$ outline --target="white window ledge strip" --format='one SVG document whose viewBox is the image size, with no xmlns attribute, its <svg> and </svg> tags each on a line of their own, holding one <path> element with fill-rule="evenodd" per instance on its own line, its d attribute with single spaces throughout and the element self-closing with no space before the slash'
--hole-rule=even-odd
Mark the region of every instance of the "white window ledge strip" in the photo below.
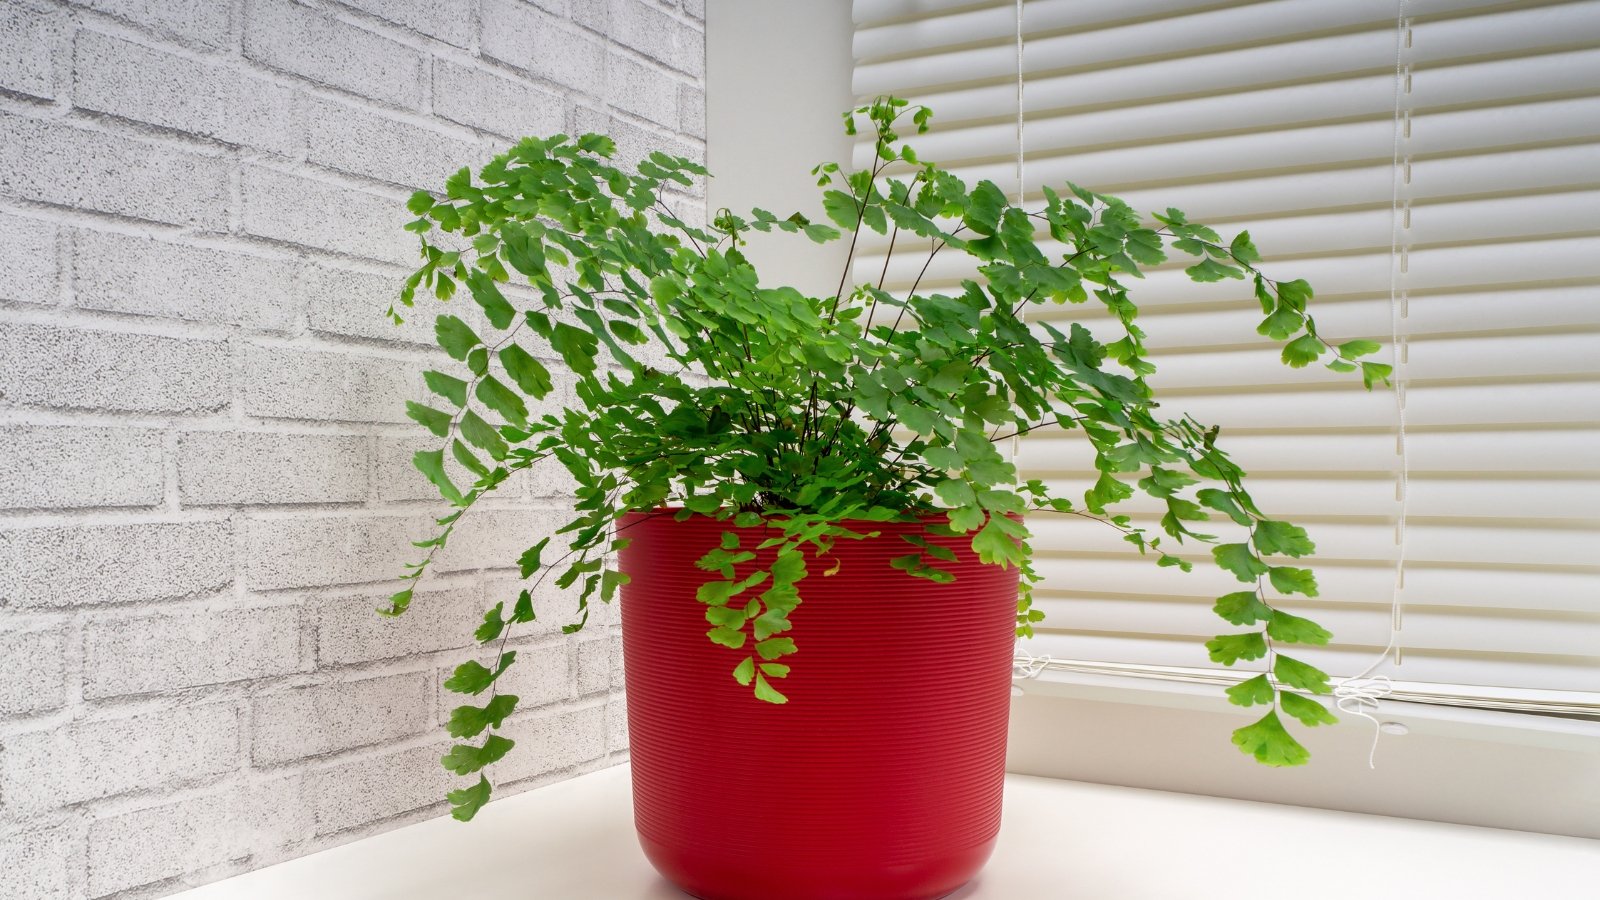
<svg viewBox="0 0 1600 900">
<path fill-rule="evenodd" d="M 1383 722 L 1400 722 L 1413 732 L 1559 749 L 1595 751 L 1600 748 L 1600 720 L 1586 717 L 1600 714 L 1592 695 L 1574 692 L 1522 691 L 1495 688 L 1495 698 L 1458 693 L 1466 686 L 1394 682 L 1392 695 L 1380 700 L 1375 716 Z M 1237 673 L 1175 667 L 1153 667 L 1085 661 L 1035 660 L 1036 674 L 1013 681 L 1024 693 L 1212 712 L 1240 711 L 1223 697 L 1221 689 L 1259 673 Z M 1564 707 L 1580 711 L 1553 714 L 1553 710 Z M 1549 695 L 1572 695 L 1560 700 Z M 1019 669 L 1027 660 L 1017 658 Z"/>
</svg>

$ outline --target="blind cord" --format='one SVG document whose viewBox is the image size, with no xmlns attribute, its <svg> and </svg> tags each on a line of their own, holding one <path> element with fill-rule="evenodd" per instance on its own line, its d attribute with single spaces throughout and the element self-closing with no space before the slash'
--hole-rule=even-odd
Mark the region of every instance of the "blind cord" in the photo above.
<svg viewBox="0 0 1600 900">
<path fill-rule="evenodd" d="M 1397 0 L 1391 214 L 1391 259 L 1389 292 L 1393 380 L 1396 406 L 1397 498 L 1395 579 L 1392 587 L 1390 626 L 1387 644 L 1377 657 L 1358 674 L 1341 680 L 1334 688 L 1335 705 L 1341 712 L 1368 720 L 1374 726 L 1368 766 L 1375 770 L 1375 755 L 1382 733 L 1380 720 L 1375 716 L 1381 699 L 1392 695 L 1393 685 L 1389 677 L 1373 674 L 1393 653 L 1394 665 L 1402 665 L 1401 631 L 1403 623 L 1403 595 L 1405 574 L 1409 473 L 1406 440 L 1406 382 L 1404 371 L 1408 355 L 1402 322 L 1409 313 L 1404 276 L 1408 267 L 1408 246 L 1403 237 L 1409 225 L 1409 199 L 1403 199 L 1403 185 L 1409 183 L 1410 161 L 1407 152 L 1410 127 L 1408 104 L 1404 102 L 1410 90 L 1410 72 L 1405 59 L 1412 40 L 1406 0 Z"/>
<path fill-rule="evenodd" d="M 1405 101 L 1410 91 L 1410 73 L 1406 58 L 1412 40 L 1406 0 L 1397 0 L 1395 51 L 1391 196 L 1391 259 L 1389 293 L 1393 382 L 1396 402 L 1397 510 L 1395 531 L 1396 557 L 1388 641 L 1382 651 L 1359 674 L 1341 679 L 1332 690 L 1337 710 L 1369 721 L 1374 728 L 1368 763 L 1375 770 L 1376 751 L 1382 734 L 1382 724 L 1374 714 L 1380 707 L 1379 701 L 1394 694 L 1391 678 L 1373 673 L 1392 656 L 1396 667 L 1402 663 L 1403 594 L 1405 574 L 1409 468 L 1406 443 L 1406 406 L 1404 369 L 1407 361 L 1406 337 L 1401 322 L 1407 315 L 1407 297 L 1403 277 L 1408 267 L 1408 249 L 1402 235 L 1409 226 L 1409 200 L 1403 199 L 1403 184 L 1409 184 L 1409 154 L 1405 153 L 1410 129 L 1408 105 Z M 1023 0 L 1016 0 L 1017 203 L 1020 207 L 1025 197 L 1024 43 Z M 1022 650 L 1013 667 L 1013 679 L 1030 680 L 1059 663 L 1047 655 L 1036 657 Z M 1018 436 L 1012 436 L 1012 459 L 1020 452 Z"/>
<path fill-rule="evenodd" d="M 1015 7 L 1016 40 L 1015 44 L 1016 68 L 1016 107 L 1017 113 L 1016 126 L 1017 148 L 1016 171 L 1017 186 L 1016 205 L 1021 208 L 1025 201 L 1025 183 L 1024 179 L 1025 151 L 1024 78 L 1023 58 L 1024 42 L 1023 0 L 1017 0 Z M 1011 437 L 1010 457 L 1014 466 L 1020 454 L 1020 432 Z M 1018 309 L 1019 320 L 1025 320 L 1026 310 Z"/>
</svg>

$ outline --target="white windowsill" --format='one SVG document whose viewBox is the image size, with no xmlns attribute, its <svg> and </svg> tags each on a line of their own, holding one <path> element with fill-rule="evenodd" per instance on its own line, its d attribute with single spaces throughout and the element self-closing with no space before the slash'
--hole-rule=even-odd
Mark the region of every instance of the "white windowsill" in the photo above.
<svg viewBox="0 0 1600 900">
<path fill-rule="evenodd" d="M 1384 722 L 1399 722 L 1415 733 L 1592 753 L 1600 746 L 1600 722 L 1584 719 L 1381 699 L 1374 716 Z M 1118 675 L 1052 670 L 1046 670 L 1029 679 L 1015 679 L 1014 690 L 1030 694 L 1203 711 L 1234 710 L 1225 703 L 1221 686 L 1175 682 Z M 1320 697 L 1322 705 L 1333 708 L 1332 698 Z"/>
<path fill-rule="evenodd" d="M 1018 900 L 1022 898 L 1129 900 L 1184 898 L 1230 900 L 1345 900 L 1352 897 L 1405 897 L 1409 900 L 1575 896 L 1589 888 L 1600 861 L 1600 841 L 1303 808 L 1014 775 L 1007 779 L 1005 815 L 998 851 L 978 879 L 953 895 L 953 900 Z M 639 852 L 632 828 L 628 768 L 621 765 L 495 802 L 468 826 L 443 817 L 179 894 L 174 900 L 433 900 L 444 897 L 540 897 L 555 900 L 673 900 L 684 897 L 657 876 Z"/>
</svg>

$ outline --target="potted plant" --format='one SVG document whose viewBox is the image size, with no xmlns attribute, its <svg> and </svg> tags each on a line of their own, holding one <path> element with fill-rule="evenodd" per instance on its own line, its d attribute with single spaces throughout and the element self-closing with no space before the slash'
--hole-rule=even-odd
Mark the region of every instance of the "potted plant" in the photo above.
<svg viewBox="0 0 1600 900">
<path fill-rule="evenodd" d="M 517 472 L 552 457 L 577 483 L 573 516 L 555 538 L 534 542 L 518 561 L 529 588 L 489 609 L 476 635 L 490 655 L 462 664 L 445 686 L 474 699 L 453 711 L 447 768 L 476 780 L 449 795 L 457 818 L 470 819 L 492 793 L 483 771 L 513 746 L 498 730 L 517 703 L 495 687 L 516 656 L 502 648 L 548 580 L 580 592 L 581 629 L 590 600 L 621 597 L 636 820 L 645 852 L 668 878 L 701 898 L 936 897 L 956 889 L 985 862 L 998 829 L 1013 641 L 1043 616 L 1030 605 L 1029 511 L 1096 518 L 1163 566 L 1191 567 L 1174 545 L 1207 541 L 1216 564 L 1237 576 L 1242 589 L 1217 599 L 1216 612 L 1234 628 L 1206 644 L 1218 663 L 1262 661 L 1263 672 L 1226 691 L 1233 703 L 1264 706 L 1265 716 L 1233 733 L 1234 744 L 1267 765 L 1300 765 L 1310 755 L 1287 731 L 1283 714 L 1312 727 L 1335 719 L 1312 695 L 1328 693 L 1327 675 L 1278 648 L 1327 642 L 1327 630 L 1273 606 L 1275 594 L 1317 594 L 1312 572 L 1282 562 L 1314 551 L 1304 530 L 1260 511 L 1211 426 L 1158 414 L 1137 314 L 1121 280 L 1185 253 L 1193 280 L 1241 279 L 1262 303 L 1261 333 L 1284 343 L 1283 362 L 1360 372 L 1369 387 L 1388 376 L 1371 341 L 1328 342 L 1307 312 L 1308 284 L 1267 278 L 1247 233 L 1228 240 L 1170 208 L 1147 222 L 1121 201 L 1070 185 L 1034 209 L 1014 205 L 989 181 L 969 187 L 901 141 L 902 122 L 926 131 L 929 110 L 886 97 L 844 115 L 848 130 L 870 125 L 877 153 L 871 169 L 847 173 L 834 163 L 814 169 L 831 225 L 757 209 L 745 217 L 723 210 L 704 229 L 679 220 L 660 201 L 661 188 L 706 174 L 690 161 L 656 153 L 627 173 L 608 163 L 614 145 L 603 136 L 527 138 L 472 176 L 465 168 L 446 182 L 444 200 L 421 192 L 410 200 L 424 263 L 403 287 L 404 307 L 423 289 L 446 301 L 463 285 L 493 331 L 480 335 L 459 316 L 439 315 L 436 336 L 461 371 L 424 373 L 438 403 L 410 405 L 410 415 L 442 441 L 414 462 L 454 507 L 406 575 L 414 587 L 463 515 Z M 831 297 L 763 283 L 740 249 L 749 233 L 776 230 L 855 245 L 864 229 L 975 260 L 980 274 L 950 293 L 892 293 L 842 274 Z M 1039 480 L 1021 480 L 996 443 L 1047 425 L 1084 433 L 1100 476 L 1080 498 L 1059 496 Z M 1116 341 L 1024 319 L 1032 303 L 1103 303 L 1120 326 Z M 561 359 L 576 377 L 576 406 L 536 417 L 525 403 L 552 390 L 541 356 Z M 1166 512 L 1152 529 L 1110 510 L 1138 489 L 1165 502 Z M 519 306 L 499 286 L 516 279 L 538 294 Z M 386 612 L 399 616 L 413 599 L 411 586 L 395 594 Z M 477 480 L 457 485 L 446 470 L 446 455 Z M 430 239 L 436 230 L 462 238 L 452 248 Z"/>
</svg>

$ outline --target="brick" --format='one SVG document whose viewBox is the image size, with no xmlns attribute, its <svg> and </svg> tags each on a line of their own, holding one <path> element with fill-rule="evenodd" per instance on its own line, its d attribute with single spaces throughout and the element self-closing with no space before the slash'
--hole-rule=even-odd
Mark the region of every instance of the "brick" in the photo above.
<svg viewBox="0 0 1600 900">
<path fill-rule="evenodd" d="M 336 516 L 293 516 L 253 519 L 245 524 L 245 566 L 247 583 L 254 590 L 374 582 L 392 579 L 403 573 L 403 564 L 416 561 L 424 554 L 411 543 L 432 535 L 434 528 L 427 515 L 344 515 Z"/>
<path fill-rule="evenodd" d="M 307 103 L 308 160 L 312 163 L 410 188 L 441 189 L 446 178 L 464 166 L 480 166 L 485 155 L 481 145 L 413 124 L 330 101 L 310 99 Z M 382 153 L 374 153 L 374 147 L 384 148 Z"/>
<path fill-rule="evenodd" d="M 208 47 L 225 48 L 231 40 L 231 5 L 213 0 L 69 0 L 74 3 L 108 14 L 159 34 Z"/>
<path fill-rule="evenodd" d="M 183 523 L 148 523 L 70 527 L 33 527 L 0 531 L 0 606 L 56 608 L 99 604 L 144 602 L 217 592 L 233 580 L 233 541 L 230 523 L 223 521 Z M 105 577 L 108 571 L 115 571 L 115 579 Z"/>
<path fill-rule="evenodd" d="M 86 409 L 152 413 L 204 413 L 226 408 L 231 401 L 230 370 L 225 342 L 41 325 L 7 323 L 0 326 L 0 392 L 9 402 L 63 409 Z"/>
<path fill-rule="evenodd" d="M 435 114 L 449 120 L 514 139 L 526 136 L 546 136 L 563 131 L 566 106 L 561 98 L 524 82 L 502 77 L 485 71 L 437 59 L 433 74 L 433 106 Z"/>
<path fill-rule="evenodd" d="M 516 742 L 516 746 L 503 760 L 496 764 L 496 773 L 500 782 L 505 783 L 542 775 L 602 757 L 606 752 L 606 728 L 604 704 L 557 713 L 543 712 L 507 720 L 503 733 Z"/>
<path fill-rule="evenodd" d="M 433 566 L 436 572 L 448 572 L 474 569 L 515 568 L 519 557 L 528 547 L 545 537 L 553 537 L 557 528 L 567 520 L 558 511 L 546 509 L 475 509 L 460 519 L 446 547 L 437 554 Z M 556 558 L 552 552 L 547 558 Z"/>
<path fill-rule="evenodd" d="M 309 328 L 317 332 L 397 343 L 435 345 L 434 318 L 427 296 L 418 298 L 421 309 L 408 309 L 398 306 L 398 297 L 405 277 L 392 274 L 379 274 L 312 264 L 302 271 L 298 296 L 304 301 Z M 403 325 L 395 326 L 384 314 L 391 304 L 395 305 L 405 320 Z"/>
<path fill-rule="evenodd" d="M 0 244 L 8 248 L 6 254 L 0 254 L 0 300 L 38 304 L 53 304 L 59 300 L 59 287 L 56 243 L 58 230 L 53 224 L 35 219 L 28 219 L 0 213 Z"/>
<path fill-rule="evenodd" d="M 4 877 L 0 877 L 0 900 L 39 900 L 80 896 L 81 851 L 80 834 L 70 825 L 63 824 L 18 832 L 0 838 L 0 860 L 3 864 Z"/>
<path fill-rule="evenodd" d="M 7 61 L 0 69 L 0 89 L 45 99 L 55 97 L 55 57 L 63 38 L 64 30 L 61 18 L 48 10 L 14 2 L 0 8 L 0 57 Z"/>
<path fill-rule="evenodd" d="M 413 436 L 401 438 L 381 438 L 377 444 L 376 487 L 378 498 L 385 501 L 408 500 L 422 500 L 442 502 L 439 490 L 415 468 L 411 460 L 417 451 L 439 449 L 441 441 L 417 427 Z M 474 482 L 477 477 L 458 464 L 448 452 L 445 458 L 445 469 L 454 484 L 463 489 Z M 515 489 L 510 483 L 500 489 L 501 494 L 510 495 Z"/>
<path fill-rule="evenodd" d="M 578 107 L 575 113 L 575 133 L 596 132 L 606 134 L 613 138 L 617 146 L 617 152 L 613 162 L 620 168 L 633 169 L 653 151 L 660 151 L 669 155 L 686 157 L 694 161 L 703 161 L 703 152 L 683 141 L 647 130 L 615 116 L 609 116 L 586 107 Z M 703 191 L 703 183 L 697 180 L 695 190 Z"/>
<path fill-rule="evenodd" d="M 6 738 L 0 761 L 0 794 L 10 812 L 40 810 L 138 790 L 161 787 L 214 775 L 233 769 L 237 765 L 239 730 L 235 705 L 224 703 L 143 713 L 123 718 L 76 722 L 47 731 L 18 734 Z"/>
<path fill-rule="evenodd" d="M 612 39 L 664 64 L 695 77 L 702 75 L 705 67 L 705 39 L 703 33 L 681 22 L 645 0 L 608 0 L 609 34 Z"/>
<path fill-rule="evenodd" d="M 621 686 L 621 644 L 620 635 L 603 635 L 577 640 L 577 681 L 579 694 L 584 695 L 606 691 L 612 688 Z"/>
<path fill-rule="evenodd" d="M 226 793 L 199 797 L 102 818 L 91 823 L 88 832 L 88 880 L 90 896 L 100 896 L 184 874 L 245 856 L 248 851 L 237 821 L 240 811 L 236 796 Z"/>
<path fill-rule="evenodd" d="M 248 345 L 244 353 L 243 407 L 246 414 L 267 418 L 362 422 L 406 422 L 404 402 L 420 395 L 422 365 L 408 360 L 292 348 Z"/>
<path fill-rule="evenodd" d="M 416 238 L 402 229 L 414 217 L 405 209 L 403 201 L 254 166 L 246 166 L 241 179 L 242 227 L 246 234 L 318 249 L 410 266 L 416 263 Z"/>
<path fill-rule="evenodd" d="M 706 126 L 705 122 L 706 102 L 704 90 L 688 85 L 679 85 L 679 104 L 680 120 L 678 126 L 680 131 L 703 140 L 706 138 Z"/>
<path fill-rule="evenodd" d="M 531 644 L 523 643 L 513 646 L 518 655 L 514 663 L 497 682 L 499 692 L 518 697 L 517 711 L 524 712 L 574 697 L 573 674 L 567 639 Z M 440 721 L 447 721 L 454 707 L 468 704 L 482 706 L 485 701 L 483 697 L 470 697 L 443 690 L 442 683 L 454 672 L 454 667 L 470 658 L 476 658 L 487 664 L 493 660 L 493 653 L 479 652 L 464 655 L 438 672 L 441 702 Z"/>
<path fill-rule="evenodd" d="M 433 693 L 426 673 L 406 673 L 339 684 L 316 685 L 256 698 L 254 705 L 252 759 L 257 765 L 271 765 L 396 739 L 433 727 L 429 717 Z"/>
<path fill-rule="evenodd" d="M 611 53 L 606 62 L 605 100 L 613 106 L 673 129 L 677 128 L 679 119 L 678 97 L 678 85 L 656 71 L 620 53 Z"/>
<path fill-rule="evenodd" d="M 481 591 L 475 588 L 417 590 L 409 611 L 399 618 L 381 617 L 376 611 L 387 597 L 387 593 L 313 600 L 313 608 L 317 610 L 317 641 L 319 664 L 351 664 L 462 648 L 474 643 L 472 633 L 481 621 L 486 607 Z"/>
<path fill-rule="evenodd" d="M 307 775 L 307 789 L 313 799 L 318 834 L 327 834 L 392 817 L 410 811 L 443 804 L 445 793 L 470 783 L 454 776 L 442 767 L 439 761 L 445 750 L 443 744 L 405 750 L 312 772 Z"/>
<path fill-rule="evenodd" d="M 97 818 L 88 829 L 88 859 L 90 895 L 97 896 L 185 874 L 314 836 L 314 825 L 298 774 L 244 784 L 219 792 Z"/>
<path fill-rule="evenodd" d="M 169 145 L 155 144 L 77 127 L 58 121 L 40 121 L 9 113 L 0 113 L 0 132 L 7 136 L 0 144 L 0 191 L 28 200 L 218 231 L 227 225 L 226 206 L 221 201 L 228 196 L 227 161 L 190 153 Z"/>
<path fill-rule="evenodd" d="M 247 7 L 244 34 L 244 57 L 281 71 L 396 106 L 415 109 L 422 103 L 425 62 L 421 53 L 359 27 L 286 0 L 256 0 Z"/>
<path fill-rule="evenodd" d="M 541 78 L 572 88 L 593 93 L 603 84 L 604 52 L 599 42 L 589 35 L 572 30 L 554 16 L 515 0 L 485 0 L 480 12 L 480 49 L 485 54 Z"/>
<path fill-rule="evenodd" d="M 703 22 L 705 18 L 705 0 L 683 0 L 683 9 L 689 15 Z"/>
<path fill-rule="evenodd" d="M 182 245 L 122 234 L 81 230 L 73 232 L 72 246 L 74 303 L 85 308 L 201 322 L 237 325 L 283 332 L 292 327 L 299 312 L 295 288 L 296 262 L 204 247 Z"/>
<path fill-rule="evenodd" d="M 535 622 L 518 626 L 517 636 L 529 638 L 559 634 L 563 625 L 577 622 L 582 618 L 576 602 L 581 590 L 575 586 L 565 590 L 556 588 L 553 584 L 555 572 L 534 593 Z M 506 575 L 498 575 L 483 578 L 487 600 L 486 606 L 503 600 L 509 605 L 524 588 L 532 588 L 532 581 L 524 582 L 513 572 Z M 615 621 L 615 605 L 596 601 L 589 606 L 589 617 L 582 634 L 590 635 Z"/>
<path fill-rule="evenodd" d="M 606 705 L 605 711 L 608 752 L 626 751 L 629 745 L 626 705 L 624 695 L 619 693 L 613 695 Z"/>
<path fill-rule="evenodd" d="M 232 504 L 342 503 L 364 501 L 368 492 L 367 438 L 350 435 L 196 431 L 179 434 L 177 455 L 180 498 L 185 505 Z"/>
<path fill-rule="evenodd" d="M 293 90 L 251 75 L 235 67 L 190 59 L 86 30 L 77 37 L 74 71 L 74 105 L 227 143 L 288 155 L 298 153 L 305 141 Z"/>
<path fill-rule="evenodd" d="M 66 702 L 65 687 L 66 629 L 62 626 L 26 629 L 12 627 L 0 630 L 0 716 L 30 713 L 59 708 Z"/>
<path fill-rule="evenodd" d="M 342 0 L 346 5 L 453 45 L 464 48 L 470 46 L 473 36 L 472 25 L 474 18 L 471 0 L 346 0 Z"/>
<path fill-rule="evenodd" d="M 83 670 L 84 695 L 90 699 L 171 690 L 293 673 L 304 669 L 300 661 L 301 609 L 297 606 L 262 606 L 237 609 L 204 610 L 123 618 L 96 618 L 86 626 Z"/>
<path fill-rule="evenodd" d="M 609 8 L 605 0 L 590 0 L 585 3 L 581 1 L 569 11 L 561 11 L 561 14 L 569 14 L 574 21 L 588 29 L 603 34 L 609 29 Z"/>
<path fill-rule="evenodd" d="M 150 506 L 160 502 L 164 492 L 160 433 L 151 430 L 88 427 L 12 426 L 0 430 L 0 508 L 10 509 Z"/>
</svg>

